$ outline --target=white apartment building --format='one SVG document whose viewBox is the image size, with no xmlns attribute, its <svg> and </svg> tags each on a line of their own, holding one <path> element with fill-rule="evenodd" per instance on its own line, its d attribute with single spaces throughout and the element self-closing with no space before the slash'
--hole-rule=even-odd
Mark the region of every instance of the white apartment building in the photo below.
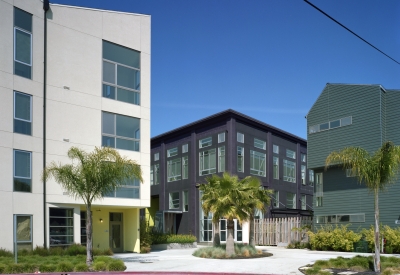
<svg viewBox="0 0 400 275">
<path fill-rule="evenodd" d="M 139 252 L 139 209 L 150 207 L 150 16 L 145 15 L 52 4 L 39 0 L 0 0 L 0 220 L 0 248 L 14 250 L 14 231 L 17 249 L 29 249 L 39 246 L 64 246 L 74 243 L 86 243 L 85 206 L 83 202 L 72 198 L 53 180 L 43 183 L 41 176 L 44 165 L 51 162 L 70 163 L 66 153 L 70 147 L 76 146 L 90 152 L 97 146 L 115 147 L 121 154 L 134 160 L 141 165 L 144 183 L 132 182 L 93 204 L 93 247 L 104 249 L 110 247 L 116 252 L 127 251 Z"/>
</svg>

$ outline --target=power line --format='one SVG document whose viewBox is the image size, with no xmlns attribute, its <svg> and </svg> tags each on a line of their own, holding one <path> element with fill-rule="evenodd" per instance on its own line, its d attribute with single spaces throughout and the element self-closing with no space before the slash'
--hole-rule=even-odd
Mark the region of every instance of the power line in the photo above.
<svg viewBox="0 0 400 275">
<path fill-rule="evenodd" d="M 384 55 L 389 58 L 393 61 L 400 65 L 400 62 L 399 62 L 375 46 L 373 45 L 345 26 L 329 15 L 313 4 L 308 1 L 309 0 L 304 0 L 306 3 L 310 5 L 317 10 L 339 25 L 357 37 L 375 49 Z"/>
</svg>

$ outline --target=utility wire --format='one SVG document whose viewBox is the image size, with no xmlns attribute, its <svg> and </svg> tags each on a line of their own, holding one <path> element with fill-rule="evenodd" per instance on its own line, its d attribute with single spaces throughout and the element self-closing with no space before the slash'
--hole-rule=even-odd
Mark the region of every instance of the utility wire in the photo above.
<svg viewBox="0 0 400 275">
<path fill-rule="evenodd" d="M 389 58 L 393 61 L 400 65 L 400 62 L 399 62 L 381 50 L 364 39 L 348 28 L 326 13 L 316 6 L 308 1 L 309 0 L 304 0 L 306 3 L 310 5 L 317 10 L 339 25 L 357 37 L 375 49 L 384 55 Z"/>
</svg>

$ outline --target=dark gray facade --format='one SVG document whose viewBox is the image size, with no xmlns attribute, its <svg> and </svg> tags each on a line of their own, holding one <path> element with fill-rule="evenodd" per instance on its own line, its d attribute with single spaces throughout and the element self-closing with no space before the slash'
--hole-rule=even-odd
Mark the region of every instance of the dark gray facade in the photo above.
<svg viewBox="0 0 400 275">
<path fill-rule="evenodd" d="M 350 224 L 349 229 L 356 230 L 363 228 L 369 228 L 374 222 L 374 209 L 373 196 L 364 185 L 358 183 L 356 177 L 352 177 L 340 168 L 334 168 L 324 169 L 325 161 L 330 152 L 352 146 L 358 146 L 366 149 L 371 153 L 375 152 L 384 141 L 393 141 L 396 145 L 400 145 L 400 127 L 398 103 L 400 103 L 400 90 L 387 90 L 379 85 L 365 85 L 327 84 L 307 115 L 308 137 L 308 168 L 313 169 L 316 177 L 314 204 L 314 222 L 322 224 L 330 223 L 337 224 Z M 397 182 L 380 195 L 380 221 L 390 226 L 399 226 L 394 223 L 400 215 L 400 184 Z M 323 186 L 319 188 L 318 178 L 320 174 Z"/>
<path fill-rule="evenodd" d="M 303 139 L 232 110 L 227 110 L 155 137 L 151 141 L 151 152 L 152 178 L 151 195 L 153 199 L 158 198 L 159 202 L 159 211 L 164 211 L 164 218 L 173 217 L 173 222 L 168 227 L 171 232 L 185 234 L 190 233 L 196 235 L 199 241 L 203 241 L 201 231 L 205 227 L 211 226 L 202 222 L 199 194 L 196 184 L 206 182 L 206 178 L 214 174 L 222 175 L 223 171 L 237 175 L 241 178 L 257 174 L 265 188 L 273 189 L 279 192 L 279 202 L 276 207 L 271 206 L 264 214 L 265 217 L 312 215 L 313 190 L 312 183 L 310 186 L 306 160 L 307 142 Z M 173 164 L 174 160 L 180 161 L 181 172 L 178 178 L 171 177 L 171 171 L 178 166 Z M 279 158 L 279 179 L 274 179 L 273 157 Z M 171 205 L 170 198 L 171 193 L 179 193 L 179 205 Z M 295 166 L 294 170 L 284 172 L 284 161 L 291 161 Z M 295 194 L 290 203 L 294 200 L 296 206 L 292 205 L 287 209 L 287 193 Z M 188 177 L 184 177 L 183 159 L 187 157 L 188 161 Z M 185 211 L 183 191 L 188 191 L 188 211 Z M 285 155 L 287 148 L 296 155 L 294 159 L 289 158 Z M 292 182 L 284 181 L 284 176 L 294 172 Z M 243 157 L 243 167 L 238 162 L 238 149 Z M 177 148 L 176 156 L 174 149 L 172 157 L 168 157 L 168 150 Z M 273 145 L 279 146 L 279 154 L 273 153 Z M 238 141 L 238 133 L 243 135 L 243 142 Z M 303 182 L 301 167 L 306 168 Z M 225 155 L 221 156 L 221 148 L 224 148 Z M 187 145 L 187 153 L 182 149 Z M 202 148 L 200 140 L 206 145 Z M 157 173 L 157 164 L 160 169 Z M 238 164 L 241 168 L 238 172 Z"/>
</svg>

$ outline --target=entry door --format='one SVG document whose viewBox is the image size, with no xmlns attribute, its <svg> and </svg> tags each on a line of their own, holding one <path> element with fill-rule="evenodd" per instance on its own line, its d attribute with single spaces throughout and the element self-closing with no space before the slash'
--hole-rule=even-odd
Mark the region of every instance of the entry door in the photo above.
<svg viewBox="0 0 400 275">
<path fill-rule="evenodd" d="M 242 242 L 242 228 L 238 221 L 235 218 L 234 223 L 233 237 L 235 242 Z M 221 242 L 226 242 L 226 241 L 228 234 L 227 227 L 227 223 L 226 219 L 220 219 L 220 238 Z"/>
<path fill-rule="evenodd" d="M 112 251 L 116 253 L 121 252 L 123 252 L 123 226 L 122 213 L 110 213 L 109 235 L 110 243 L 110 247 Z"/>
</svg>

